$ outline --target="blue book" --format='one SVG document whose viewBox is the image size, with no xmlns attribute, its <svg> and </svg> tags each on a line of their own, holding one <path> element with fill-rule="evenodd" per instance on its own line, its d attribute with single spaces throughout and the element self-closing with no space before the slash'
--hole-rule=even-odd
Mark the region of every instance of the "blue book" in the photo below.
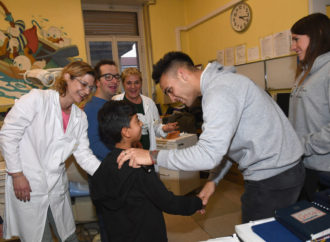
<svg viewBox="0 0 330 242">
<path fill-rule="evenodd" d="M 278 221 L 274 220 L 269 222 L 256 225 L 255 225 L 251 227 L 254 232 L 264 240 L 268 242 L 279 242 L 277 241 L 286 242 L 300 242 L 302 241 L 285 227 L 278 222 Z"/>
<path fill-rule="evenodd" d="M 285 208 L 279 209 L 275 211 L 275 219 L 287 228 L 298 237 L 303 241 L 312 240 L 316 240 L 324 237 L 330 234 L 330 215 L 328 210 L 323 207 L 318 206 L 317 204 L 306 201 L 300 201 L 295 204 Z"/>
</svg>

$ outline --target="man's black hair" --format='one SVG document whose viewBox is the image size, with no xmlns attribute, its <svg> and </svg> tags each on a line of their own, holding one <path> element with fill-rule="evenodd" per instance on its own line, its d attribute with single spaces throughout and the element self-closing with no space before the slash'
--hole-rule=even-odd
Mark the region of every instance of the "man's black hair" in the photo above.
<svg viewBox="0 0 330 242">
<path fill-rule="evenodd" d="M 100 70 L 101 66 L 106 65 L 112 65 L 117 66 L 115 62 L 112 60 L 101 60 L 95 65 L 94 69 L 96 73 L 96 78 L 99 79 L 101 75 L 101 71 Z"/>
<path fill-rule="evenodd" d="M 179 63 L 184 64 L 188 67 L 194 67 L 194 64 L 191 58 L 186 54 L 182 52 L 168 52 L 166 55 L 155 64 L 153 66 L 152 78 L 155 80 L 155 83 L 159 83 L 161 76 L 169 70 L 176 64 Z"/>
<path fill-rule="evenodd" d="M 116 101 L 110 100 L 104 104 L 102 108 L 99 110 L 98 115 L 99 132 L 101 140 L 107 147 L 112 148 L 116 143 L 120 142 L 122 138 L 121 133 L 122 128 L 126 127 L 130 127 L 130 123 L 131 119 L 136 112 L 134 105 L 125 100 Z"/>
</svg>

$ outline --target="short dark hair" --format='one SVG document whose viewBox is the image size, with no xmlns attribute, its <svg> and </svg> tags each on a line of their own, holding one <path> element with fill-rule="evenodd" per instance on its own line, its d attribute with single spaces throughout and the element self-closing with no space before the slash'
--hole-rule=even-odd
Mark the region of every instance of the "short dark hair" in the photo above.
<svg viewBox="0 0 330 242">
<path fill-rule="evenodd" d="M 99 110 L 98 115 L 99 132 L 101 140 L 106 146 L 110 148 L 114 146 L 114 144 L 120 142 L 122 138 L 121 133 L 122 128 L 126 127 L 130 127 L 130 122 L 132 118 L 136 113 L 136 109 L 133 104 L 125 100 L 116 101 L 114 100 L 110 100 L 103 105 L 103 107 Z"/>
<path fill-rule="evenodd" d="M 194 69 L 194 64 L 191 58 L 186 54 L 182 52 L 168 52 L 166 55 L 155 64 L 153 66 L 152 78 L 155 80 L 155 83 L 159 83 L 161 76 L 166 73 L 170 70 L 175 66 L 181 66 L 183 65 L 190 69 Z"/>
<path fill-rule="evenodd" d="M 306 53 L 304 60 L 300 64 L 300 68 L 307 67 L 307 70 L 310 70 L 315 60 L 318 56 L 330 51 L 330 22 L 329 18 L 325 15 L 321 13 L 315 13 L 304 17 L 297 21 L 291 28 L 291 33 L 301 35 L 306 35 L 310 38 L 310 42 L 308 47 Z"/>
<path fill-rule="evenodd" d="M 100 60 L 95 66 L 94 68 L 96 73 L 96 78 L 99 79 L 101 75 L 101 71 L 100 70 L 101 66 L 106 65 L 113 65 L 117 67 L 117 64 L 112 60 Z"/>
</svg>

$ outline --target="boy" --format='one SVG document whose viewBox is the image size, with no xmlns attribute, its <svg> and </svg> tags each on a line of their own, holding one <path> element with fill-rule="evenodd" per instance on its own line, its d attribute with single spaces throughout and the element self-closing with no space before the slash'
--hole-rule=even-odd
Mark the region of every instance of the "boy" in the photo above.
<svg viewBox="0 0 330 242">
<path fill-rule="evenodd" d="M 116 161 L 119 154 L 124 150 L 132 147 L 132 144 L 140 140 L 142 123 L 138 119 L 136 112 L 135 107 L 126 101 L 109 101 L 99 110 L 98 117 L 100 136 L 103 142 L 108 146 L 116 147 L 109 153 L 91 179 L 91 195 L 93 202 L 101 208 L 103 217 L 109 240 L 112 241 L 157 242 L 167 241 L 166 227 L 163 216 L 162 211 L 172 214 L 190 215 L 203 208 L 201 199 L 196 196 L 176 196 L 167 190 L 156 174 L 153 166 L 146 166 L 136 169 L 129 167 L 126 162 L 120 170 Z"/>
</svg>

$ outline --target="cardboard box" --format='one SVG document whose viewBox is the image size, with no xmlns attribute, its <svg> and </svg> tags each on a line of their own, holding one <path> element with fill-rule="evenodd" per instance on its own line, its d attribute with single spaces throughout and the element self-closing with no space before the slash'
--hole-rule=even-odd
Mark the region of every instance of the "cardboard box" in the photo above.
<svg viewBox="0 0 330 242">
<path fill-rule="evenodd" d="M 172 191 L 175 195 L 184 195 L 200 187 L 200 175 L 199 171 L 188 171 L 170 170 L 159 166 L 159 172 L 160 178 L 168 190 Z M 196 144 L 197 140 L 197 134 L 191 134 L 183 133 L 177 138 L 171 139 L 157 138 L 156 141 L 157 145 L 157 149 L 161 150 L 180 149 L 188 147 Z"/>
<path fill-rule="evenodd" d="M 156 137 L 156 141 L 157 149 L 161 150 L 162 149 L 167 149 L 165 150 L 174 149 L 180 149 L 188 147 L 194 145 L 197 141 L 197 135 L 195 134 L 182 133 L 179 137 L 173 139 L 157 138 Z"/>
</svg>

